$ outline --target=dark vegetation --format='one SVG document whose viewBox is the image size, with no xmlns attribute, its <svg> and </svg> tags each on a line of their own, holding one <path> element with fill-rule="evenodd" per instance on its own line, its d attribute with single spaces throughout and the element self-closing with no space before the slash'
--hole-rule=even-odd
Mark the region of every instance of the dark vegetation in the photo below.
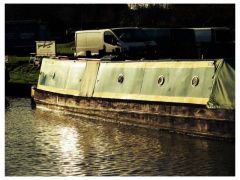
<svg viewBox="0 0 240 180">
<path fill-rule="evenodd" d="M 43 22 L 46 22 L 49 28 L 51 36 L 54 40 L 65 41 L 73 40 L 72 31 L 84 29 L 109 28 L 114 27 L 136 26 L 141 27 L 220 27 L 224 26 L 233 29 L 235 28 L 235 4 L 133 4 L 129 5 L 125 4 L 5 4 L 5 21 L 16 20 L 35 20 Z"/>
<path fill-rule="evenodd" d="M 235 4 L 129 4 L 131 5 L 125 4 L 5 4 L 5 22 L 29 20 L 46 24 L 49 35 L 49 40 L 55 40 L 57 44 L 57 55 L 73 55 L 71 48 L 74 44 L 74 33 L 76 30 L 104 28 L 133 26 L 144 27 L 211 27 L 228 27 L 235 31 Z M 14 50 L 5 68 L 9 71 L 10 77 L 10 81 L 8 82 L 14 83 L 33 84 L 37 83 L 39 69 L 36 68 L 29 64 L 29 53 L 33 51 L 32 49 L 19 56 L 15 56 Z M 14 31 L 18 31 L 18 29 L 14 27 Z M 34 41 L 40 40 L 42 39 L 34 39 Z M 7 27 L 5 32 L 8 33 Z"/>
</svg>

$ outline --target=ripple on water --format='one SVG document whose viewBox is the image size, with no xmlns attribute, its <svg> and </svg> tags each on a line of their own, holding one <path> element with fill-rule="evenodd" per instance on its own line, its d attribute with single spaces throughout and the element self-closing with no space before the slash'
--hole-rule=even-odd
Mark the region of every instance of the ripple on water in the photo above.
<svg viewBox="0 0 240 180">
<path fill-rule="evenodd" d="M 144 176 L 189 175 L 193 176 L 200 175 L 235 175 L 235 148 L 234 143 L 226 142 L 221 142 L 197 138 L 193 138 L 186 136 L 164 132 L 107 123 L 67 116 L 61 116 L 55 113 L 54 114 L 49 111 L 32 110 L 30 104 L 30 100 L 22 98 L 9 98 L 10 105 L 6 111 L 5 132 L 5 172 L 7 176 L 79 176 L 134 176 L 139 175 Z"/>
</svg>

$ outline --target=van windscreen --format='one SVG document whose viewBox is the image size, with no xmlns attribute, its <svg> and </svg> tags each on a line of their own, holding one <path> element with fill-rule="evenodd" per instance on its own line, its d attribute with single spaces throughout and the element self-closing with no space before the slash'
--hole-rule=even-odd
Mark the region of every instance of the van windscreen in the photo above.
<svg viewBox="0 0 240 180">
<path fill-rule="evenodd" d="M 150 40 L 144 32 L 140 29 L 114 29 L 112 30 L 119 39 L 124 42 L 141 42 L 150 41 Z"/>
</svg>

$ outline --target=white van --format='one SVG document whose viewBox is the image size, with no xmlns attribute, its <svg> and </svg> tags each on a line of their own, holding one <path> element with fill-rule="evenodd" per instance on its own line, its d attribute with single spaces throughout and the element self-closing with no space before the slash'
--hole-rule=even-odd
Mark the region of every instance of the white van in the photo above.
<svg viewBox="0 0 240 180">
<path fill-rule="evenodd" d="M 144 54 L 148 54 L 148 51 L 155 47 L 156 43 L 148 38 L 141 28 L 133 27 L 135 28 L 129 27 L 131 28 L 117 28 L 107 29 L 95 30 L 91 30 L 75 31 L 75 56 L 95 56 L 93 55 L 102 56 L 108 54 L 121 54 L 134 55 L 132 56 L 138 55 L 143 56 Z"/>
</svg>

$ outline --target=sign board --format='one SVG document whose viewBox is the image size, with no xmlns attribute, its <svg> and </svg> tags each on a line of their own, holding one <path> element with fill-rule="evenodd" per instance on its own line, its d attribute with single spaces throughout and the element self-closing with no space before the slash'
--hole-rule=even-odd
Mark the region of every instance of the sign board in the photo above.
<svg viewBox="0 0 240 180">
<path fill-rule="evenodd" d="M 56 50 L 55 41 L 36 41 L 36 56 L 56 56 Z"/>
</svg>

